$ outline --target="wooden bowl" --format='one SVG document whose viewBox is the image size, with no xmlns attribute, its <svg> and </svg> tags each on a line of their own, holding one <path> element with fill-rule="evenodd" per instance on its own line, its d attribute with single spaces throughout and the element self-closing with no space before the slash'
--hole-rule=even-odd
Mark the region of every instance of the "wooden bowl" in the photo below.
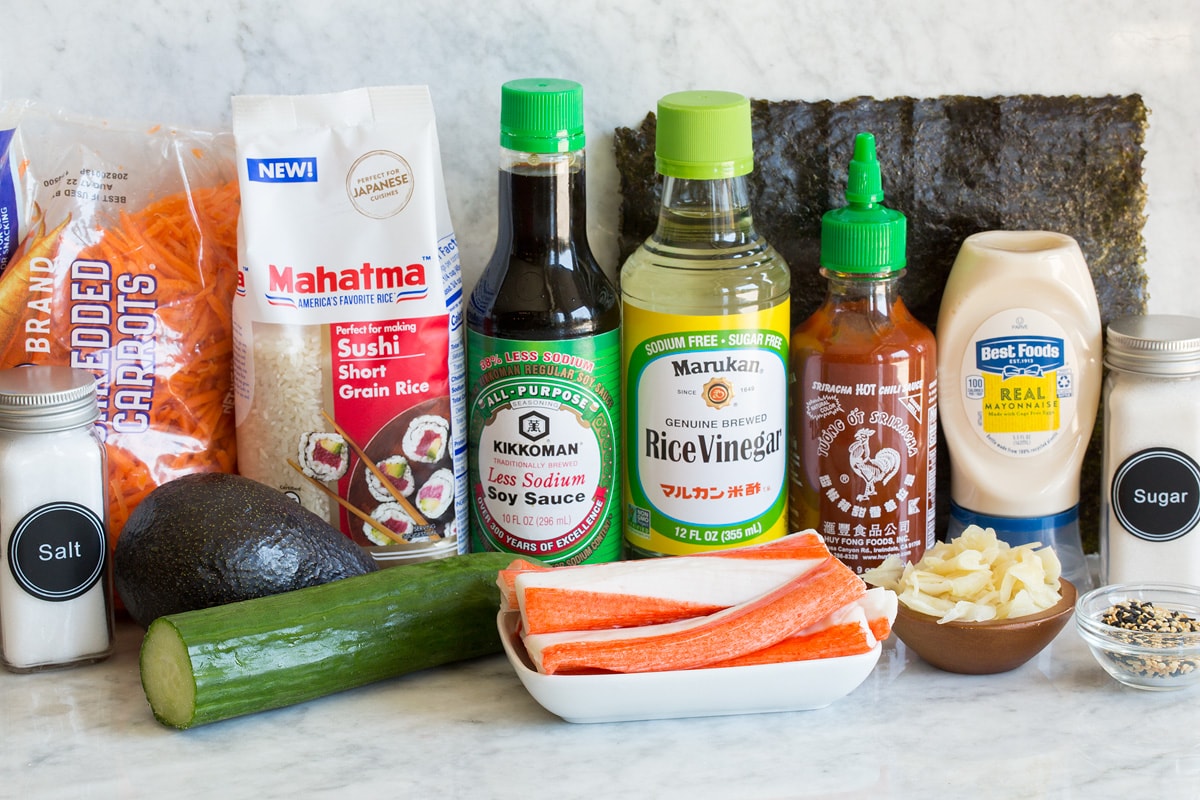
<svg viewBox="0 0 1200 800">
<path fill-rule="evenodd" d="M 1073 614 L 1077 593 L 1075 587 L 1067 580 L 1061 579 L 1061 600 L 1054 606 L 1042 612 L 1009 619 L 978 622 L 964 622 L 956 621 L 940 624 L 937 617 L 913 611 L 900 602 L 893 630 L 902 642 L 929 664 L 945 671 L 964 674 L 993 674 L 1013 670 L 1031 659 L 1056 637 Z"/>
</svg>

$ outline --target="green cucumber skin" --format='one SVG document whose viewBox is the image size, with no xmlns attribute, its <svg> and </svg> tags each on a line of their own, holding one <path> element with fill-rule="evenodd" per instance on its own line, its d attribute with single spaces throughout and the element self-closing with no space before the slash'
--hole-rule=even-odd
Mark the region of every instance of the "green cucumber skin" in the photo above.
<svg viewBox="0 0 1200 800">
<path fill-rule="evenodd" d="M 413 565 L 393 567 L 316 586 L 250 600 L 162 617 L 151 624 L 172 626 L 187 649 L 196 688 L 195 713 L 185 728 L 299 703 L 355 687 L 447 663 L 503 651 L 495 621 L 500 602 L 496 573 L 510 564 L 514 556 L 502 553 L 472 553 Z M 141 668 L 147 669 L 144 648 Z"/>
</svg>

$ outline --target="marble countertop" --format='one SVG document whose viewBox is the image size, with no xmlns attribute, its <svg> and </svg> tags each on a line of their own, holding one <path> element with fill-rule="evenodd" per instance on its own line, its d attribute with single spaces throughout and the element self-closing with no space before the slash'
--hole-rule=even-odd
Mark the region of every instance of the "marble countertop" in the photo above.
<svg viewBox="0 0 1200 800">
<path fill-rule="evenodd" d="M 570 724 L 547 712 L 527 694 L 502 654 L 438 668 L 297 705 L 180 732 L 155 722 L 140 688 L 136 657 L 142 630 L 122 620 L 115 656 L 101 664 L 29 675 L 0 673 L 0 797 L 26 798 L 303 797 L 476 798 L 591 797 L 718 798 L 1035 798 L 1200 797 L 1200 688 L 1159 694 L 1128 689 L 1111 680 L 1096 664 L 1071 624 L 1034 660 L 1010 673 L 992 676 L 952 675 L 928 666 L 892 637 L 874 671 L 857 690 L 824 710 L 624 723 Z"/>
</svg>

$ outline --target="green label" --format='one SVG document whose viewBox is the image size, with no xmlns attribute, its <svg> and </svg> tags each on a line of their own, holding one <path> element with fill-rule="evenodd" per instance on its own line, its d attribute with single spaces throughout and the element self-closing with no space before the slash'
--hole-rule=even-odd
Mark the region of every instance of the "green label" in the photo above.
<svg viewBox="0 0 1200 800">
<path fill-rule="evenodd" d="M 615 561 L 621 556 L 621 537 L 619 521 L 619 429 L 620 334 L 616 331 L 572 340 L 511 340 L 487 336 L 468 330 L 468 355 L 471 540 L 473 550 L 494 550 L 530 556 L 551 564 L 573 564 Z"/>
</svg>

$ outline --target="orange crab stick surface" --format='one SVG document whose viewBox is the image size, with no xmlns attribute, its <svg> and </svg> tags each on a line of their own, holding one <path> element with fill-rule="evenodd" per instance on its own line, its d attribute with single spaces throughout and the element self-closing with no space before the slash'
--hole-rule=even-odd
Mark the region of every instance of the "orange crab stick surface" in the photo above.
<svg viewBox="0 0 1200 800">
<path fill-rule="evenodd" d="M 805 629 L 866 594 L 865 583 L 836 558 L 828 557 L 815 566 L 755 598 L 704 616 L 672 622 L 637 627 L 524 635 L 525 646 L 536 669 L 546 674 L 595 671 L 622 672 L 647 672 L 697 668 L 733 659 L 769 647 Z"/>
</svg>

